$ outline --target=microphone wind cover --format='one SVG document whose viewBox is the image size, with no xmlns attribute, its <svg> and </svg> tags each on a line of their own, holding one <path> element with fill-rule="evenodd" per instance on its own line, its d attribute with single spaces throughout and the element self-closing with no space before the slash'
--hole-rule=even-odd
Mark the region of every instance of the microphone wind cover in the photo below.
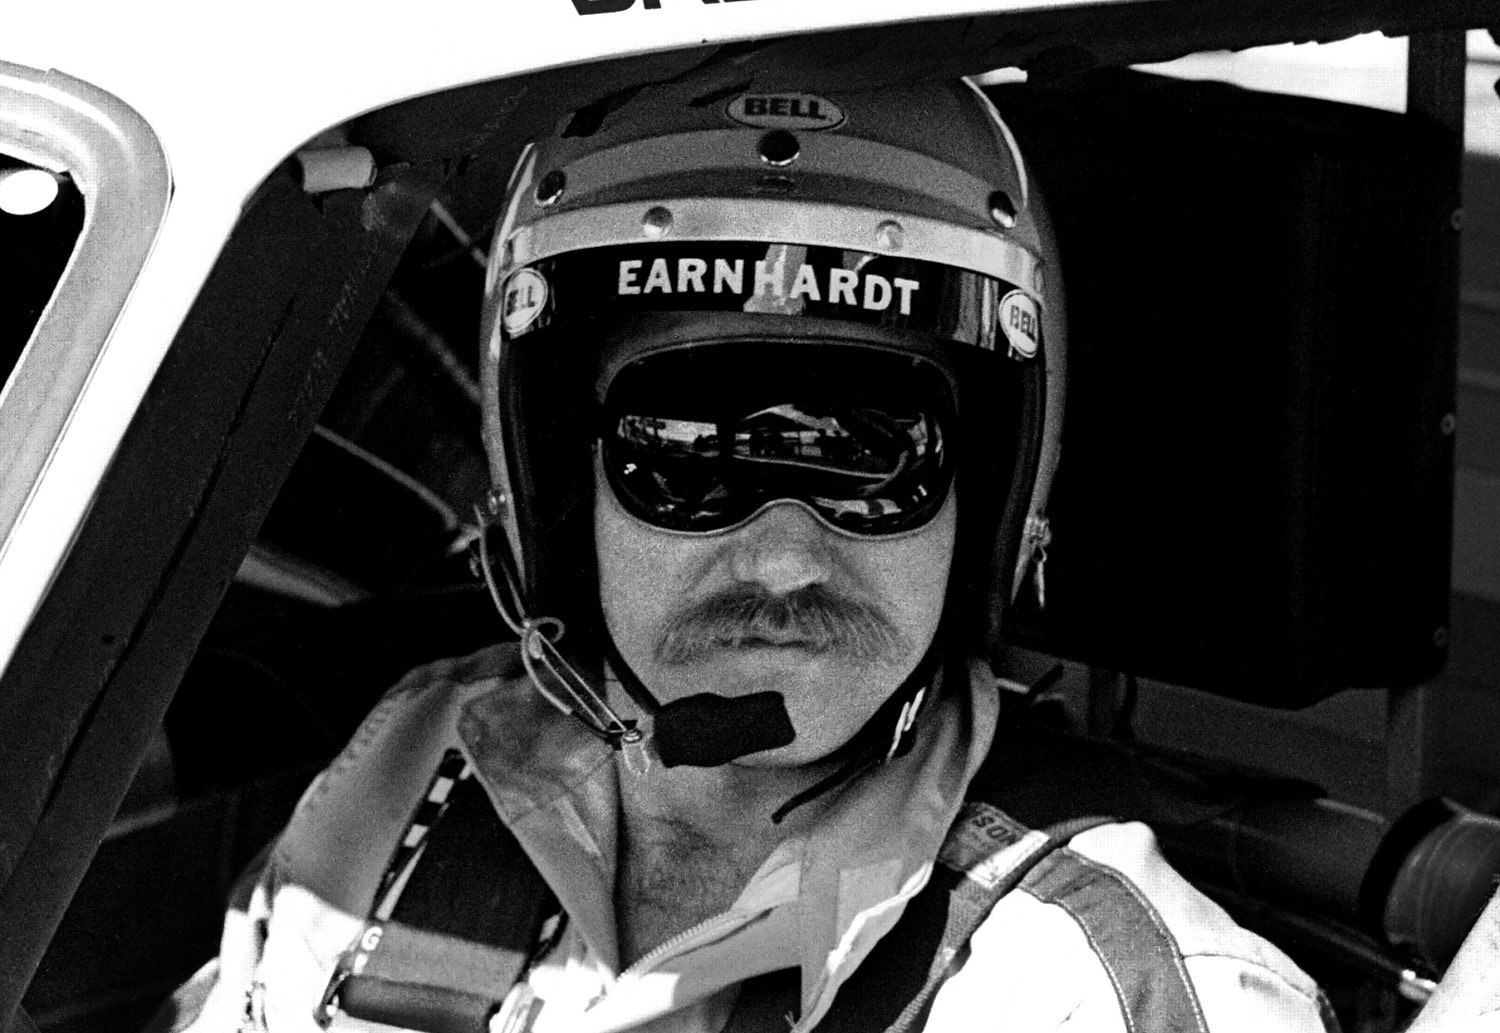
<svg viewBox="0 0 1500 1033">
<path fill-rule="evenodd" d="M 654 737 L 657 754 L 665 766 L 713 767 L 726 764 L 740 757 L 789 744 L 795 739 L 795 733 L 780 692 L 766 691 L 735 698 L 706 693 L 697 694 L 663 705 L 654 716 Z"/>
</svg>

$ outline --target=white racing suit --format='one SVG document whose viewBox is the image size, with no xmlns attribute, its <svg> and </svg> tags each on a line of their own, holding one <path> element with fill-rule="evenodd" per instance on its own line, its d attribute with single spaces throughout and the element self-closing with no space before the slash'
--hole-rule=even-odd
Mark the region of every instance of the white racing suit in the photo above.
<svg viewBox="0 0 1500 1033">
<path fill-rule="evenodd" d="M 964 793 L 994 735 L 998 704 L 993 691 L 948 692 L 930 710 L 912 752 L 843 786 L 815 832 L 779 844 L 728 911 L 675 938 L 620 971 L 613 902 L 620 773 L 610 750 L 540 698 L 523 675 L 512 645 L 414 671 L 379 704 L 341 755 L 310 787 L 255 882 L 246 884 L 227 917 L 220 956 L 178 994 L 172 1029 L 211 1033 L 266 1029 L 282 1033 L 333 1031 L 397 1029 L 323 1008 L 336 973 L 361 965 L 361 952 L 379 932 L 377 896 L 389 885 L 393 858 L 420 851 L 423 809 L 449 791 L 433 772 L 459 755 L 566 912 L 513 988 L 488 988 L 505 1003 L 488 1028 L 509 1033 L 586 1033 L 625 1030 L 719 1033 L 729 1022 L 746 980 L 782 969 L 801 974 L 795 1023 L 776 1019 L 777 1030 L 811 1031 L 828 1012 L 839 990 L 941 864 L 985 879 L 1023 855 L 1031 838 L 992 807 L 967 805 L 957 824 Z M 1278 950 L 1241 927 L 1164 863 L 1151 832 L 1141 824 L 1109 824 L 1084 832 L 996 904 L 951 965 L 925 1019 L 924 1030 L 1097 1033 L 1206 1029 L 1216 1033 L 1323 1032 L 1334 1024 L 1317 986 Z M 484 964 L 465 944 L 424 939 L 415 950 L 453 979 L 483 982 Z"/>
</svg>

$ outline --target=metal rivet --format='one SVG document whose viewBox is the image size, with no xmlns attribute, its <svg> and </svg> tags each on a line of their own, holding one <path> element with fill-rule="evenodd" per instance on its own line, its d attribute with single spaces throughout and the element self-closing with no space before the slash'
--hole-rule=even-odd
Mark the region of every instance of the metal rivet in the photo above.
<svg viewBox="0 0 1500 1033">
<path fill-rule="evenodd" d="M 878 246 L 887 250 L 896 250 L 901 247 L 904 239 L 904 230 L 900 223 L 894 220 L 885 220 L 878 224 L 875 235 Z"/>
<path fill-rule="evenodd" d="M 1447 628 L 1440 626 L 1434 632 L 1432 636 L 1433 645 L 1438 648 L 1442 648 L 1448 643 L 1449 633 Z"/>
<path fill-rule="evenodd" d="M 1012 229 L 1016 224 L 1018 211 L 1009 194 L 1004 191 L 997 190 L 992 192 L 989 198 L 990 215 L 993 221 L 1003 229 Z"/>
<path fill-rule="evenodd" d="M 660 238 L 669 232 L 673 224 L 673 217 L 671 212 L 663 206 L 654 206 L 646 211 L 642 219 L 642 231 L 645 236 L 652 238 Z"/>
<path fill-rule="evenodd" d="M 549 207 L 557 202 L 561 197 L 566 187 L 566 175 L 560 170 L 551 170 L 542 177 L 537 184 L 534 196 L 536 204 L 542 207 Z"/>
<path fill-rule="evenodd" d="M 1440 421 L 1440 433 L 1445 436 L 1451 436 L 1456 430 L 1457 419 L 1455 413 L 1448 413 L 1443 416 Z"/>
<path fill-rule="evenodd" d="M 783 167 L 797 160 L 800 154 L 800 145 L 796 136 L 785 130 L 773 130 L 764 134 L 759 141 L 759 154 L 763 162 L 775 167 Z"/>
<path fill-rule="evenodd" d="M 1039 265 L 1034 267 L 1033 276 L 1033 285 L 1035 292 L 1039 295 L 1045 295 L 1045 274 L 1043 266 Z"/>
<path fill-rule="evenodd" d="M 509 505 L 509 498 L 507 494 L 498 488 L 492 488 L 485 495 L 486 508 L 492 516 L 497 516 Z"/>
<path fill-rule="evenodd" d="M 1450 225 L 1453 230 L 1457 231 L 1461 231 L 1464 218 L 1464 209 L 1461 207 L 1455 209 L 1450 216 Z"/>
</svg>

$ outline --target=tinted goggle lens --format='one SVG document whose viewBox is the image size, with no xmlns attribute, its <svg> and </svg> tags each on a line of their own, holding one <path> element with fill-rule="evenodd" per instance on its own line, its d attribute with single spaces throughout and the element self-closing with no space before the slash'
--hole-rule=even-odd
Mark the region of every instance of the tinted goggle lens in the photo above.
<svg viewBox="0 0 1500 1033">
<path fill-rule="evenodd" d="M 649 524 L 669 530 L 706 533 L 733 527 L 770 503 L 788 498 L 803 501 L 834 527 L 859 535 L 889 535 L 922 526 L 940 510 L 953 480 L 950 435 L 956 419 L 948 380 L 932 363 L 887 353 L 840 349 L 841 354 L 808 358 L 808 345 L 790 347 L 732 345 L 688 349 L 638 360 L 619 372 L 607 393 L 600 442 L 605 475 L 623 508 Z"/>
</svg>

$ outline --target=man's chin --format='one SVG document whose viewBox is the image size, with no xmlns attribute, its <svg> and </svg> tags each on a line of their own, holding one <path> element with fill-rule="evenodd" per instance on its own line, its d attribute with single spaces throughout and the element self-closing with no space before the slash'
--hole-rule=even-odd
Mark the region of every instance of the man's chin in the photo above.
<svg viewBox="0 0 1500 1033">
<path fill-rule="evenodd" d="M 810 718 L 805 714 L 799 715 L 794 713 L 791 717 L 796 736 L 788 745 L 747 754 L 733 761 L 734 765 L 749 770 L 769 771 L 780 769 L 806 768 L 825 763 L 859 731 L 858 726 L 846 725 L 841 722 L 831 722 L 824 718 Z"/>
</svg>

